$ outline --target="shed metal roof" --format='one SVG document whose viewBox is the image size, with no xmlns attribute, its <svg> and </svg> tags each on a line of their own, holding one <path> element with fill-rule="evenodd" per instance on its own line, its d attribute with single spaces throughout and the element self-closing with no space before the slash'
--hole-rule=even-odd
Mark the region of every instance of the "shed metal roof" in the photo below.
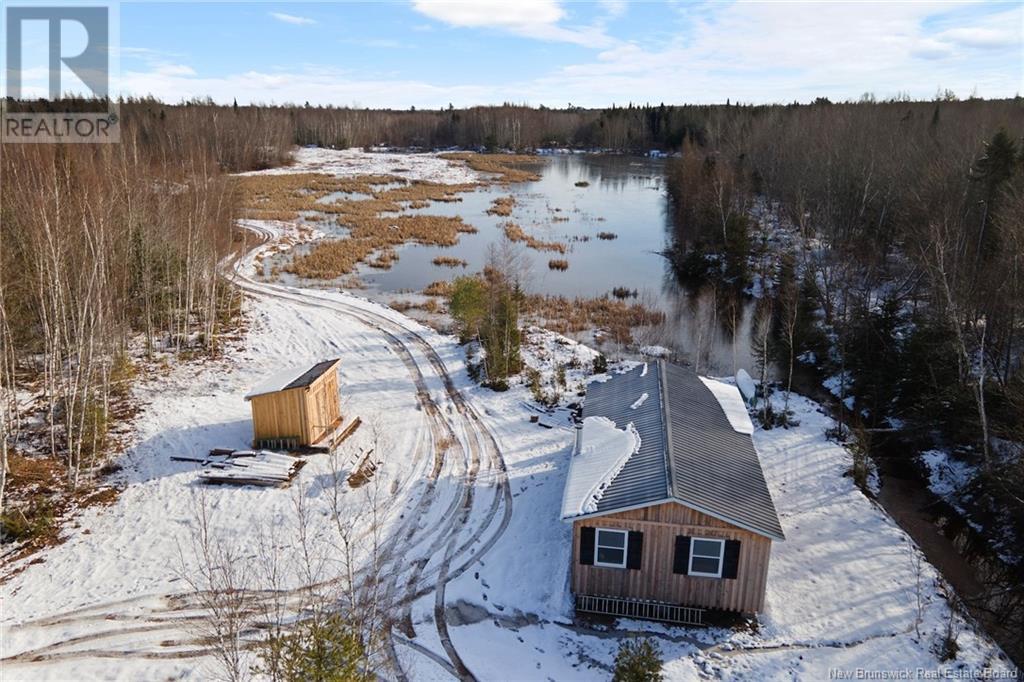
<svg viewBox="0 0 1024 682">
<path fill-rule="evenodd" d="M 693 371 L 660 361 L 636 367 L 630 371 L 590 385 L 583 408 L 584 417 L 603 416 L 613 420 L 620 429 L 632 421 L 641 438 L 641 447 L 627 462 L 605 491 L 592 517 L 673 501 L 742 528 L 776 539 L 785 538 L 750 435 L 736 431 L 715 395 Z M 632 408 L 644 392 L 649 396 L 637 408 Z"/>
<path fill-rule="evenodd" d="M 308 387 L 338 363 L 340 359 L 336 358 L 317 363 L 311 367 L 294 367 L 285 369 L 270 376 L 255 387 L 245 396 L 246 400 L 271 393 L 298 388 Z"/>
</svg>

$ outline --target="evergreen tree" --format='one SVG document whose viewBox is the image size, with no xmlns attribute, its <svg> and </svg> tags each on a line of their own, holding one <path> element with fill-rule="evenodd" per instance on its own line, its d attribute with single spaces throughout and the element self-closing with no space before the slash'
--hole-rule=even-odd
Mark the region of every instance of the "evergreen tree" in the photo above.
<svg viewBox="0 0 1024 682">
<path fill-rule="evenodd" d="M 616 656 L 613 677 L 613 682 L 660 682 L 663 678 L 662 670 L 663 666 L 660 649 L 656 643 L 647 638 L 626 640 L 621 643 Z"/>
</svg>

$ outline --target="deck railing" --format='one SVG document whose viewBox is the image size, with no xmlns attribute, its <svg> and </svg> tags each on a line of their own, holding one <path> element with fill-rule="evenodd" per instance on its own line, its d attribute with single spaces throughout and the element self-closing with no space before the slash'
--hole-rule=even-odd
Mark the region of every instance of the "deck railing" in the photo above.
<svg viewBox="0 0 1024 682">
<path fill-rule="evenodd" d="M 575 608 L 577 612 L 662 621 L 685 625 L 702 626 L 704 609 L 661 602 L 592 595 L 575 595 Z"/>
</svg>

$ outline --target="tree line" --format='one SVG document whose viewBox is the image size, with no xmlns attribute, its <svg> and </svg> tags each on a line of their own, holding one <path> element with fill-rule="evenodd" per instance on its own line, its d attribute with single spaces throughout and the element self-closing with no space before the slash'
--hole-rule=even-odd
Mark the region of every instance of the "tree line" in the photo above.
<svg viewBox="0 0 1024 682">
<path fill-rule="evenodd" d="M 705 122 L 703 139 L 685 139 L 681 158 L 670 163 L 669 190 L 677 217 L 673 244 L 667 253 L 680 280 L 698 286 L 709 281 L 735 292 L 759 290 L 758 317 L 769 323 L 755 326 L 756 355 L 778 362 L 789 387 L 800 356 L 824 376 L 838 377 L 842 438 L 852 430 L 860 442 L 897 436 L 909 445 L 888 465 L 913 469 L 917 451 L 940 448 L 977 471 L 958 500 L 998 553 L 1011 558 L 987 577 L 984 604 L 1009 631 L 1024 632 L 1024 563 L 1019 544 L 1024 535 L 1024 267 L 1024 108 L 1021 100 L 954 102 L 945 98 L 934 102 L 869 102 L 739 111 L 717 110 Z M 770 202 L 794 238 L 788 241 L 762 233 L 749 216 L 757 201 Z M 762 415 L 769 426 L 781 417 Z M 1024 648 L 1018 636 L 1012 647 Z"/>
</svg>

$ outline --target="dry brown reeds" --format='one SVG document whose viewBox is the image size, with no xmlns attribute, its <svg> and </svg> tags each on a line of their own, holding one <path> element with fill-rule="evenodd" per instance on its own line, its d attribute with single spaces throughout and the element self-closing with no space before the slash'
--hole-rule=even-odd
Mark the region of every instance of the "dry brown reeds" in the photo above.
<svg viewBox="0 0 1024 682">
<path fill-rule="evenodd" d="M 486 212 L 491 215 L 506 217 L 510 215 L 516 202 L 515 197 L 510 195 L 503 197 L 499 197 L 493 200 L 491 205 Z"/>
<path fill-rule="evenodd" d="M 431 283 L 423 289 L 422 294 L 430 296 L 448 296 L 451 291 L 451 282 L 446 280 L 439 280 Z"/>
<path fill-rule="evenodd" d="M 551 259 L 548 263 L 548 267 L 552 270 L 565 271 L 569 268 L 569 264 L 567 260 L 561 259 Z"/>
<path fill-rule="evenodd" d="M 524 243 L 528 247 L 540 251 L 553 251 L 564 254 L 566 251 L 566 244 L 558 242 L 547 242 L 536 238 L 528 234 L 517 224 L 513 222 L 507 222 L 502 224 L 502 228 L 506 237 L 511 241 Z"/>
<path fill-rule="evenodd" d="M 366 262 L 368 266 L 377 269 L 389 269 L 395 261 L 399 260 L 398 254 L 392 247 L 387 247 L 379 252 Z"/>
<path fill-rule="evenodd" d="M 440 157 L 449 160 L 463 161 L 471 168 L 479 172 L 497 175 L 497 181 L 505 183 L 535 181 L 540 179 L 540 173 L 519 167 L 525 165 L 536 165 L 543 163 L 543 159 L 535 156 L 514 154 L 480 154 L 469 152 L 453 152 L 439 155 Z"/>
<path fill-rule="evenodd" d="M 468 266 L 468 262 L 460 258 L 449 256 L 438 256 L 432 259 L 432 263 L 436 266 L 453 268 L 460 267 L 464 268 Z"/>
<path fill-rule="evenodd" d="M 296 257 L 286 270 L 291 273 L 305 278 L 332 279 L 351 272 L 358 263 L 365 261 L 374 253 L 386 254 L 385 249 L 412 242 L 425 245 L 454 246 L 458 241 L 459 233 L 473 233 L 477 229 L 466 223 L 459 217 L 424 215 L 402 215 L 386 218 L 363 216 L 351 221 L 352 215 L 340 216 L 338 220 L 345 220 L 351 232 L 346 239 L 319 241 L 308 253 Z M 385 269 L 396 257 L 391 258 L 378 256 L 371 265 Z"/>
<path fill-rule="evenodd" d="M 347 202 L 326 202 L 320 201 L 334 193 L 374 195 L 376 187 L 406 181 L 395 176 L 379 175 L 364 175 L 341 178 L 319 173 L 294 173 L 290 174 L 263 174 L 235 177 L 234 181 L 239 193 L 246 217 L 261 219 L 295 220 L 302 211 L 316 211 L 326 213 L 338 212 L 336 207 Z"/>
<path fill-rule="evenodd" d="M 539 325 L 563 334 L 580 332 L 591 329 L 605 330 L 614 341 L 628 344 L 632 339 L 632 328 L 659 324 L 665 320 L 664 312 L 650 309 L 640 303 L 628 304 L 622 301 L 608 298 L 569 298 L 560 296 L 533 294 L 526 298 L 527 315 Z"/>
<path fill-rule="evenodd" d="M 386 269 L 398 258 L 393 248 L 408 242 L 449 247 L 457 243 L 459 233 L 476 232 L 474 228 L 457 217 L 422 215 L 388 216 L 412 207 L 423 208 L 433 201 L 448 202 L 461 200 L 458 194 L 476 189 L 477 183 L 449 185 L 424 181 L 408 181 L 391 175 L 365 175 L 343 178 L 317 173 L 292 174 L 267 174 L 237 177 L 236 181 L 248 217 L 262 219 L 296 220 L 300 214 L 313 212 L 334 215 L 339 225 L 349 229 L 347 238 L 319 243 L 307 254 L 296 257 L 286 270 L 301 277 L 331 279 L 351 272 L 359 262 L 367 262 L 371 267 Z M 363 195 L 357 198 L 343 197 L 331 202 L 327 198 L 336 193 Z"/>
</svg>

